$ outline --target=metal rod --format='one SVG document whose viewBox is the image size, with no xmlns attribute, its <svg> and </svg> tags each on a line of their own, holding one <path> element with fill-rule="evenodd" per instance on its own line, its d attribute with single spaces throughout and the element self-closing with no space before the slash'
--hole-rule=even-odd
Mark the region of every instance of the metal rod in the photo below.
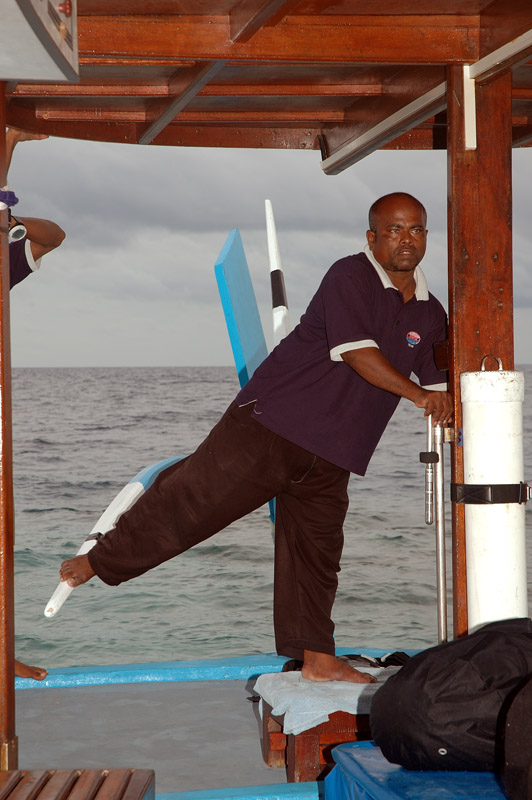
<svg viewBox="0 0 532 800">
<path fill-rule="evenodd" d="M 425 521 L 427 525 L 433 524 L 434 518 L 434 463 L 426 463 L 425 468 Z M 427 419 L 427 442 L 426 447 L 427 453 L 431 453 L 434 448 L 433 435 L 432 414 Z"/>
<path fill-rule="evenodd" d="M 447 622 L 446 570 L 445 531 L 444 473 L 443 427 L 440 423 L 434 427 L 434 449 L 438 455 L 438 459 L 435 465 L 435 484 L 434 488 L 436 523 L 436 552 L 437 586 L 438 630 L 438 643 L 446 642 L 448 637 Z"/>
</svg>

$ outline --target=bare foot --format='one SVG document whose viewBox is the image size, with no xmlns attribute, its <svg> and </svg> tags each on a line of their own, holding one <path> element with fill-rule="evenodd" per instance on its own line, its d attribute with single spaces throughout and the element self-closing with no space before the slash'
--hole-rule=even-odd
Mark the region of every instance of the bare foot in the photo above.
<svg viewBox="0 0 532 800">
<path fill-rule="evenodd" d="M 67 582 L 69 586 L 74 587 L 81 585 L 91 579 L 95 574 L 86 555 L 80 555 L 66 561 L 61 564 L 60 571 L 60 579 Z"/>
<path fill-rule="evenodd" d="M 43 680 L 47 676 L 48 672 L 43 668 L 27 665 L 15 659 L 15 676 L 23 678 L 30 678 L 36 680 Z"/>
<path fill-rule="evenodd" d="M 366 673 L 358 671 L 346 663 L 331 655 L 305 650 L 304 653 L 304 661 L 302 669 L 302 676 L 308 680 L 317 681 L 344 681 L 361 684 L 372 683 L 376 682 L 376 678 Z"/>
</svg>

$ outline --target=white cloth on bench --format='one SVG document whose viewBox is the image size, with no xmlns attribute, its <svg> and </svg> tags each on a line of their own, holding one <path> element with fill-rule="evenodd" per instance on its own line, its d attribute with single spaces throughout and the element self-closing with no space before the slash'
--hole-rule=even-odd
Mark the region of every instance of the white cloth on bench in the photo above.
<svg viewBox="0 0 532 800">
<path fill-rule="evenodd" d="M 362 672 L 366 672 L 376 677 L 378 682 L 369 684 L 357 684 L 341 681 L 314 682 L 303 678 L 300 671 L 282 673 L 262 674 L 257 680 L 253 689 L 261 696 L 261 715 L 263 701 L 270 705 L 274 716 L 284 716 L 283 730 L 285 734 L 298 734 L 327 721 L 330 714 L 340 711 L 352 714 L 369 714 L 371 700 L 374 694 L 387 678 L 396 673 L 401 667 L 374 668 L 356 667 Z"/>
</svg>

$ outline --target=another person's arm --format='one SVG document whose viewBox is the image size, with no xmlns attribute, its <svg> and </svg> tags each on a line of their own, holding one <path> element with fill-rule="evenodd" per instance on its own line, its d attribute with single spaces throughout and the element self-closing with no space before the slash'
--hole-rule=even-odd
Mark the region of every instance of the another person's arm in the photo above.
<svg viewBox="0 0 532 800">
<path fill-rule="evenodd" d="M 49 220 L 39 218 L 27 217 L 19 217 L 17 216 L 13 218 L 23 223 L 27 232 L 27 238 L 30 242 L 32 254 L 35 261 L 60 245 L 63 241 L 66 235 L 62 228 L 54 222 Z"/>
<path fill-rule="evenodd" d="M 375 386 L 412 401 L 417 407 L 425 409 L 425 416 L 433 415 L 433 423 L 451 423 L 453 407 L 451 395 L 446 391 L 433 391 L 425 389 L 396 370 L 377 347 L 365 347 L 342 353 L 342 359 L 364 379 Z"/>
</svg>

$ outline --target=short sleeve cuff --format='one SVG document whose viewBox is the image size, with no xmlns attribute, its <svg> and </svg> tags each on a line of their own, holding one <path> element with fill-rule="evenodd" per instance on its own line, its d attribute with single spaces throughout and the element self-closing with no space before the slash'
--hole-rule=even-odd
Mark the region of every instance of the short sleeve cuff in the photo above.
<svg viewBox="0 0 532 800">
<path fill-rule="evenodd" d="M 28 265 L 33 272 L 39 269 L 41 265 L 41 258 L 35 260 L 32 253 L 30 240 L 26 238 L 25 245 L 25 254 Z"/>
<path fill-rule="evenodd" d="M 442 383 L 438 384 L 426 385 L 422 386 L 423 389 L 433 391 L 448 391 L 448 384 L 446 383 Z"/>
<path fill-rule="evenodd" d="M 349 351 L 370 347 L 373 347 L 379 349 L 377 343 L 373 340 L 367 339 L 369 340 L 362 340 L 342 344 L 335 347 L 330 350 L 330 359 L 333 361 L 342 361 L 342 354 Z"/>
</svg>

